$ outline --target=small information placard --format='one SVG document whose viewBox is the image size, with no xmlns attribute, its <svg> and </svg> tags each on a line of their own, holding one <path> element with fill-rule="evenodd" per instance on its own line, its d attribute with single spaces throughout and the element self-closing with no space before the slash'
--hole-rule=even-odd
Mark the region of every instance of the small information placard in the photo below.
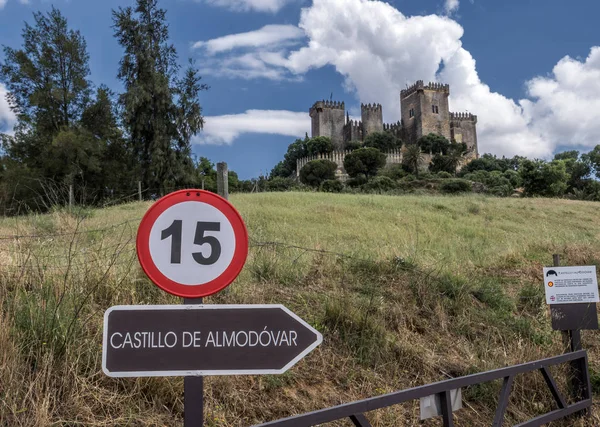
<svg viewBox="0 0 600 427">
<path fill-rule="evenodd" d="M 548 267 L 543 269 L 546 300 L 547 304 L 595 303 L 600 302 L 598 290 L 597 274 L 595 266 L 574 266 L 569 267 Z"/>
</svg>

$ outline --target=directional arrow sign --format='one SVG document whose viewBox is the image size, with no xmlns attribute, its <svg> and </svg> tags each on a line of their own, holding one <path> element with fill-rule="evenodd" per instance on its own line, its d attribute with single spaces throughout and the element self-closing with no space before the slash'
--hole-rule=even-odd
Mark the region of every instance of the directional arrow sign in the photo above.
<svg viewBox="0 0 600 427">
<path fill-rule="evenodd" d="M 283 305 L 164 305 L 160 306 L 115 306 L 107 310 L 104 316 L 103 347 L 103 370 L 109 377 L 120 377 L 267 374 L 282 374 L 305 356 L 322 342 L 322 335 Z"/>
</svg>

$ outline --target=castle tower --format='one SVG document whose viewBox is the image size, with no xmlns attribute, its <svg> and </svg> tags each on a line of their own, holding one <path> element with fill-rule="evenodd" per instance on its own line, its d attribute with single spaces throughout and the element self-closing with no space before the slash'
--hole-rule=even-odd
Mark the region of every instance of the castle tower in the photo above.
<svg viewBox="0 0 600 427">
<path fill-rule="evenodd" d="M 344 146 L 345 102 L 327 101 L 322 101 L 318 101 L 310 108 L 309 112 L 311 119 L 311 137 L 322 136 L 330 137 L 335 150 L 343 150 Z"/>
<path fill-rule="evenodd" d="M 437 83 L 431 83 L 424 85 L 423 81 L 419 80 L 413 86 L 401 91 L 401 115 L 404 126 L 404 135 L 408 143 L 414 143 L 421 137 L 430 133 L 440 134 L 449 140 L 451 139 L 449 106 L 448 99 L 450 91 L 448 85 Z"/>
<path fill-rule="evenodd" d="M 470 157 L 479 158 L 478 149 L 476 128 L 477 120 L 477 116 L 469 113 L 450 113 L 450 120 L 451 140 L 455 141 L 458 143 L 465 143 L 469 151 L 468 156 Z"/>
<path fill-rule="evenodd" d="M 376 132 L 383 132 L 383 125 L 382 106 L 379 104 L 361 104 L 361 118 L 363 130 L 363 140 L 370 134 Z"/>
</svg>

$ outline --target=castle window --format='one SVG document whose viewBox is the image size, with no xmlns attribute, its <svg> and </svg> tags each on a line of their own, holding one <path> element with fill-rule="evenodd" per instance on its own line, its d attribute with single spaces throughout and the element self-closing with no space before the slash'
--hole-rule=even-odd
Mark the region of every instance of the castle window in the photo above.
<svg viewBox="0 0 600 427">
<path fill-rule="evenodd" d="M 410 109 L 409 112 L 409 117 L 412 118 L 414 117 L 415 113 L 414 114 L 414 109 Z"/>
<path fill-rule="evenodd" d="M 439 114 L 439 111 L 438 106 L 434 105 L 432 105 L 432 112 L 435 114 Z"/>
</svg>

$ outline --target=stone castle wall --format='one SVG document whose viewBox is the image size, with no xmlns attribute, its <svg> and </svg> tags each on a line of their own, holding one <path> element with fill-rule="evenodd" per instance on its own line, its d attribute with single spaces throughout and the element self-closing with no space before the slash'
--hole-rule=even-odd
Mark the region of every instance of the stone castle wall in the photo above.
<svg viewBox="0 0 600 427">
<path fill-rule="evenodd" d="M 464 142 L 474 155 L 478 158 L 478 147 L 476 127 L 477 117 L 471 114 L 450 112 L 449 107 L 450 86 L 446 84 L 436 83 L 426 84 L 421 80 L 400 92 L 401 110 L 401 120 L 394 124 L 384 124 L 381 104 L 361 104 L 361 121 L 351 120 L 345 112 L 345 106 L 344 102 L 328 101 L 318 101 L 309 109 L 312 125 L 312 136 L 326 136 L 331 138 L 335 151 L 344 151 L 346 142 L 355 141 L 363 141 L 372 132 L 391 132 L 406 143 L 416 143 L 418 139 L 430 133 L 439 134 L 451 141 Z"/>
</svg>

